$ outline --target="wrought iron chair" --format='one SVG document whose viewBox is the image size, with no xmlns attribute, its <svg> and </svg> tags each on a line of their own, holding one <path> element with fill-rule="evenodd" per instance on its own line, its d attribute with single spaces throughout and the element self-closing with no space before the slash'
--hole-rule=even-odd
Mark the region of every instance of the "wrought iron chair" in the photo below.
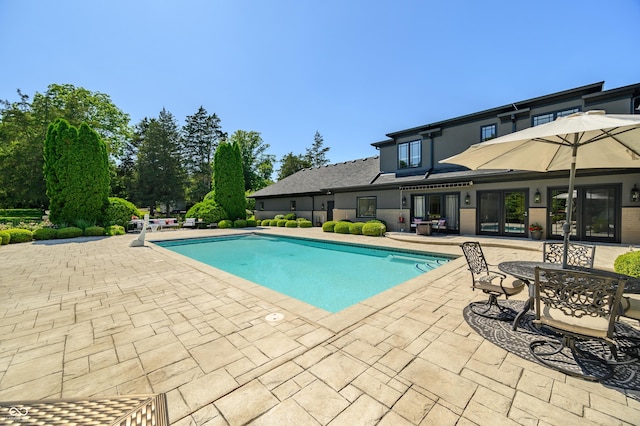
<svg viewBox="0 0 640 426">
<path fill-rule="evenodd" d="M 567 255 L 567 265 L 570 266 L 589 269 L 593 268 L 596 247 L 594 245 L 590 245 L 574 243 L 569 243 Z M 544 242 L 543 247 L 543 262 L 545 262 L 561 264 L 563 256 L 563 242 Z"/>
<path fill-rule="evenodd" d="M 613 338 L 615 320 L 626 281 L 577 270 L 568 270 L 535 268 L 535 319 L 533 323 L 539 328 L 545 326 L 560 334 L 560 339 L 548 340 L 537 340 L 530 343 L 530 352 L 542 364 L 566 374 L 596 381 L 608 379 L 613 375 L 612 365 L 617 362 L 616 344 Z M 583 350 L 578 347 L 578 342 L 587 342 L 592 346 L 595 340 L 603 344 L 597 347 L 606 355 L 606 347 L 609 347 L 609 356 L 599 357 L 587 349 Z"/>
<path fill-rule="evenodd" d="M 483 253 L 481 246 L 479 242 L 463 242 L 461 247 L 467 261 L 468 268 L 472 276 L 472 286 L 473 290 L 479 289 L 490 297 L 487 302 L 474 302 L 470 304 L 470 308 L 475 314 L 494 319 L 507 320 L 512 320 L 515 316 L 515 311 L 509 308 L 504 307 L 498 303 L 498 297 L 503 295 L 507 298 L 521 292 L 525 287 L 524 282 L 520 280 L 513 281 L 510 285 L 503 282 L 508 276 L 500 272 L 490 270 Z"/>
</svg>

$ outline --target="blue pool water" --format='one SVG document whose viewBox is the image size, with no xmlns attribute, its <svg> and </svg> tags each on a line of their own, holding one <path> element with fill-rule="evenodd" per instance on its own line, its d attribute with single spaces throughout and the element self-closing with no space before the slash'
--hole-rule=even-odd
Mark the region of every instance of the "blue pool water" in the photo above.
<svg viewBox="0 0 640 426">
<path fill-rule="evenodd" d="M 160 246 L 292 297 L 333 313 L 337 312 L 450 261 L 454 258 L 438 254 L 427 255 L 417 252 L 384 249 L 295 238 L 265 236 L 252 234 L 248 235 L 154 242 Z"/>
</svg>

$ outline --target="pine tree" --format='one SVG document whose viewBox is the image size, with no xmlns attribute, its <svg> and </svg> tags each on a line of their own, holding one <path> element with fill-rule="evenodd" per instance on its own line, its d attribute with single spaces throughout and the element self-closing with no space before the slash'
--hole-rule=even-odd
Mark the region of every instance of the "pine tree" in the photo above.
<svg viewBox="0 0 640 426">
<path fill-rule="evenodd" d="M 329 164 L 329 159 L 326 158 L 326 153 L 331 149 L 328 147 L 323 147 L 323 138 L 317 130 L 314 136 L 314 142 L 311 148 L 306 149 L 305 159 L 309 161 L 312 166 L 317 167 L 323 166 Z"/>
<path fill-rule="evenodd" d="M 238 144 L 233 143 L 221 142 L 217 148 L 214 159 L 214 201 L 225 210 L 230 220 L 242 219 L 246 219 L 246 204 L 244 187 L 245 187 L 240 149 Z"/>
</svg>

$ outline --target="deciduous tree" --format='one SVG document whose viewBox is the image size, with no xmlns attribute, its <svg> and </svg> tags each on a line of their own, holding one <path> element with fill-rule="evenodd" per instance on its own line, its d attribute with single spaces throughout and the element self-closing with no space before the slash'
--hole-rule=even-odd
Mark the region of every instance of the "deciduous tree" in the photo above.
<svg viewBox="0 0 640 426">
<path fill-rule="evenodd" d="M 302 155 L 295 155 L 291 152 L 284 156 L 280 161 L 281 166 L 279 170 L 278 176 L 277 180 L 281 180 L 303 169 L 311 167 L 311 162 Z"/>
<path fill-rule="evenodd" d="M 259 132 L 251 131 L 237 130 L 230 138 L 230 142 L 238 145 L 241 153 L 245 189 L 249 191 L 256 191 L 270 184 L 273 171 L 273 164 L 275 160 L 275 156 L 266 153 L 270 145 L 263 142 Z"/>
</svg>

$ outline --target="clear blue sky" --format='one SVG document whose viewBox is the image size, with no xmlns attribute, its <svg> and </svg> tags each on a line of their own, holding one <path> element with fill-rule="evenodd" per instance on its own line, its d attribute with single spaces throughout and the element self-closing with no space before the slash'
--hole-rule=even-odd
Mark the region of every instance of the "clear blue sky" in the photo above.
<svg viewBox="0 0 640 426">
<path fill-rule="evenodd" d="M 609 89 L 640 82 L 640 0 L 538 0 L 534 1 L 326 0 L 168 0 L 0 0 L 0 38 L 1 42 L 0 99 L 17 100 L 16 88 L 31 96 L 36 92 L 44 92 L 49 84 L 70 84 L 109 95 L 116 105 L 131 116 L 131 125 L 146 117 L 156 117 L 164 106 L 181 123 L 201 106 L 220 117 L 223 130 L 230 134 L 239 129 L 258 131 L 278 160 L 290 151 L 297 155 L 312 145 L 314 133 L 320 131 L 332 163 L 377 155 L 371 143 L 383 140 L 388 133 L 601 81 Z"/>
</svg>

